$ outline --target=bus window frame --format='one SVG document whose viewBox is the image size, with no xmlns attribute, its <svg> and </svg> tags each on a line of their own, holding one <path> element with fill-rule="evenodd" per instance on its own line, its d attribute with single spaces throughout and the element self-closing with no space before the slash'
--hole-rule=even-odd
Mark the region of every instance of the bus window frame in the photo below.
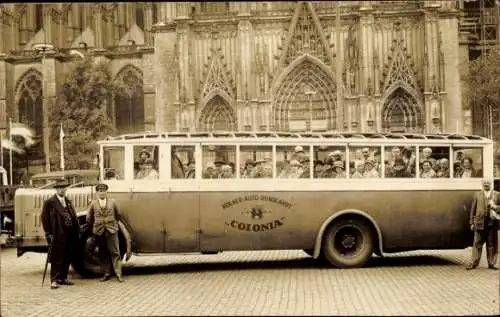
<svg viewBox="0 0 500 317">
<path fill-rule="evenodd" d="M 489 149 L 493 156 L 493 144 L 470 144 L 458 143 L 454 143 L 449 146 L 451 147 L 450 152 L 451 158 L 453 158 L 453 154 L 455 150 L 468 149 L 478 148 L 482 150 L 481 153 L 481 159 L 482 177 L 471 177 L 471 179 L 479 179 L 487 177 L 486 175 L 492 175 L 493 170 L 487 172 L 490 167 L 485 165 L 485 158 L 488 153 L 486 153 Z M 453 173 L 450 178 L 453 179 L 462 179 L 454 176 L 455 172 L 453 169 L 450 173 Z M 453 161 L 452 165 L 454 163 L 454 159 Z"/>
<path fill-rule="evenodd" d="M 386 178 L 385 169 L 385 152 L 386 154 L 385 148 L 399 147 L 400 148 L 409 147 L 407 146 L 415 148 L 416 162 L 417 163 L 419 158 L 419 154 L 418 156 L 419 151 L 418 146 L 419 148 L 419 143 L 415 142 L 411 144 L 406 143 L 406 144 L 398 142 L 399 143 L 385 142 L 379 142 L 383 144 L 382 147 L 381 160 L 382 164 L 381 173 L 382 173 L 381 178 L 388 179 L 397 179 L 399 178 L 387 177 Z M 419 174 L 418 170 L 420 169 L 416 168 L 416 172 L 414 177 L 405 177 L 402 179 L 414 179 L 412 180 L 418 179 Z"/>
<path fill-rule="evenodd" d="M 166 146 L 164 154 L 167 162 L 169 163 L 165 165 L 167 166 L 166 177 L 164 180 L 169 181 L 173 181 L 177 182 L 182 181 L 188 181 L 193 182 L 193 181 L 201 179 L 201 174 L 200 170 L 202 165 L 201 158 L 201 154 L 199 153 L 201 150 L 201 143 L 199 142 L 187 141 L 189 142 L 179 141 L 176 141 L 163 144 Z M 191 179 L 186 178 L 186 175 L 184 175 L 184 178 L 172 178 L 172 165 L 171 167 L 172 161 L 172 147 L 179 147 L 177 146 L 186 147 L 194 147 L 193 157 L 195 161 L 195 178 Z"/>
<path fill-rule="evenodd" d="M 110 182 L 119 182 L 128 180 L 126 177 L 126 173 L 127 168 L 126 161 L 127 151 L 126 149 L 129 144 L 124 143 L 120 144 L 110 143 L 108 144 L 103 144 L 100 146 L 99 155 L 100 166 L 99 167 L 99 179 L 102 183 L 103 181 Z M 124 165 L 123 173 L 123 177 L 120 179 L 105 179 L 104 166 L 104 162 L 105 158 L 104 153 L 105 153 L 104 148 L 122 148 L 123 150 L 123 167 Z"/>
<path fill-rule="evenodd" d="M 197 158 L 196 167 L 198 167 L 198 160 L 200 165 L 200 167 L 203 168 L 203 148 L 207 146 L 226 146 L 224 147 L 235 146 L 235 164 L 238 160 L 239 152 L 239 145 L 243 144 L 235 140 L 228 142 L 221 142 L 218 140 L 209 139 L 211 140 L 199 142 L 199 158 Z M 206 182 L 214 181 L 213 179 L 203 178 L 202 169 L 200 169 L 199 180 Z M 238 179 L 237 175 L 235 172 L 234 177 L 226 179 L 221 178 L 217 180 L 223 180 L 225 181 Z M 221 140 L 225 140 L 223 137 Z M 198 173 L 196 173 L 196 174 L 198 178 Z M 242 143 L 245 145 L 247 144 Z"/>
<path fill-rule="evenodd" d="M 418 168 L 416 166 L 416 178 L 421 179 L 420 176 L 420 153 L 424 148 L 428 147 L 432 149 L 433 148 L 439 147 L 444 148 L 448 148 L 449 154 L 449 165 L 450 177 L 446 178 L 442 178 L 436 177 L 432 179 L 440 181 L 448 179 L 453 178 L 453 174 L 454 172 L 452 168 L 453 167 L 453 163 L 451 159 L 452 157 L 453 151 L 452 153 L 453 144 L 447 143 L 449 144 L 441 143 L 435 143 L 424 145 L 420 143 L 416 143 L 417 150 L 416 157 L 416 161 Z"/>
<path fill-rule="evenodd" d="M 243 142 L 236 144 L 237 149 L 236 150 L 236 156 L 238 164 L 240 164 L 241 160 L 240 161 L 241 151 L 241 146 L 246 147 L 263 147 L 261 146 L 271 147 L 271 153 L 273 165 L 273 177 L 271 178 L 261 178 L 267 180 L 271 179 L 275 180 L 277 176 L 276 173 L 276 165 L 275 167 L 276 159 L 276 147 L 277 145 L 275 141 L 273 144 L 266 144 L 262 145 L 255 142 L 249 142 L 254 140 L 248 140 L 248 142 Z M 237 171 L 237 177 L 232 179 L 241 179 L 240 170 L 240 165 L 238 165 Z M 253 179 L 255 181 L 256 178 L 250 178 L 246 179 L 245 177 L 245 180 Z M 233 143 L 228 143 L 229 146 Z"/>
<path fill-rule="evenodd" d="M 347 142 L 345 148 L 346 146 L 346 156 L 345 154 L 346 159 L 345 163 L 346 167 L 345 171 L 346 175 L 346 179 L 353 179 L 351 178 L 350 167 L 350 154 L 351 152 L 350 147 L 356 147 L 354 148 L 363 147 L 373 148 L 376 147 L 380 147 L 381 153 L 381 169 L 380 173 L 383 175 L 379 175 L 379 178 L 385 178 L 383 173 L 385 172 L 384 156 L 383 155 L 384 150 L 384 146 L 383 142 L 380 142 L 380 144 L 376 145 L 373 144 L 360 142 L 361 143 L 351 143 Z"/>
<path fill-rule="evenodd" d="M 136 141 L 136 142 L 129 144 L 130 146 L 128 150 L 129 161 L 125 160 L 125 163 L 130 165 L 127 165 L 130 174 L 128 178 L 124 178 L 127 180 L 137 182 L 145 182 L 150 183 L 148 182 L 158 181 L 162 180 L 162 170 L 163 170 L 161 162 L 161 146 L 169 145 L 164 143 L 158 142 L 140 142 Z M 157 173 L 158 171 L 158 179 L 135 179 L 136 174 L 134 169 L 135 159 L 135 151 L 134 151 L 136 147 L 157 147 L 158 155 L 158 163 L 157 161 L 158 168 Z M 152 159 L 154 159 L 154 153 L 152 153 Z"/>
</svg>

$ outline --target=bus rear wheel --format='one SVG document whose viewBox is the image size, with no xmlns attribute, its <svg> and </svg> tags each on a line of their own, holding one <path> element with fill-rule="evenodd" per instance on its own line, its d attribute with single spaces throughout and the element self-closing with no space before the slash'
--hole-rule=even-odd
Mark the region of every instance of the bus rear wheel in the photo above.
<svg viewBox="0 0 500 317">
<path fill-rule="evenodd" d="M 370 226 L 364 221 L 358 219 L 347 218 L 337 221 L 328 227 L 324 237 L 322 249 L 324 256 L 329 263 L 334 266 L 340 268 L 358 268 L 363 266 L 370 258 L 374 249 L 374 234 Z"/>
</svg>

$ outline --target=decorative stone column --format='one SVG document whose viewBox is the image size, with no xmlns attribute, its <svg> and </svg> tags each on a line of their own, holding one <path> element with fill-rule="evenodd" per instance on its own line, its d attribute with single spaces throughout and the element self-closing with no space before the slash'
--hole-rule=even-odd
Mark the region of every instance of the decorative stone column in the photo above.
<svg viewBox="0 0 500 317">
<path fill-rule="evenodd" d="M 249 19 L 250 15 L 248 6 L 242 6 L 238 15 L 240 20 L 238 26 L 238 32 L 237 36 L 239 49 L 237 54 L 239 55 L 238 72 L 239 74 L 237 84 L 237 91 L 236 96 L 237 102 L 238 126 L 238 130 L 244 130 L 244 109 L 248 102 L 250 100 L 255 98 L 255 83 L 252 79 L 252 61 L 254 57 L 252 41 L 252 24 Z"/>
<path fill-rule="evenodd" d="M 440 6 L 431 2 L 425 2 L 424 7 L 425 12 L 424 15 L 425 26 L 424 61 L 425 65 L 424 78 L 425 78 L 424 82 L 425 124 L 425 133 L 432 133 L 433 127 L 431 99 L 433 90 L 435 89 L 439 82 L 439 52 L 438 48 L 439 42 L 437 19 L 438 21 L 437 10 Z"/>
<path fill-rule="evenodd" d="M 369 113 L 368 104 L 368 96 L 373 93 L 372 83 L 374 78 L 373 63 L 373 50 L 374 34 L 373 29 L 374 19 L 373 12 L 374 10 L 370 2 L 363 2 L 363 6 L 360 8 L 361 18 L 360 16 L 361 36 L 361 43 L 360 52 L 362 52 L 361 72 L 360 95 L 360 101 L 359 126 L 359 131 L 365 131 L 368 127 L 368 117 Z M 372 126 L 373 124 L 373 118 L 372 120 Z"/>
</svg>

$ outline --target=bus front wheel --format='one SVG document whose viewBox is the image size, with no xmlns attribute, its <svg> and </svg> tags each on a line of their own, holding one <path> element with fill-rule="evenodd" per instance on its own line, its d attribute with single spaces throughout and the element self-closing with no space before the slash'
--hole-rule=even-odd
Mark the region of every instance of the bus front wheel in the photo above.
<svg viewBox="0 0 500 317">
<path fill-rule="evenodd" d="M 81 238 L 73 260 L 72 265 L 74 269 L 80 276 L 85 277 L 93 277 L 97 275 L 102 275 L 104 272 L 100 262 L 99 249 L 97 242 L 92 236 L 92 234 L 84 233 Z M 124 240 L 123 236 L 120 231 L 119 235 L 120 247 L 121 258 L 123 259 L 125 253 Z"/>
<path fill-rule="evenodd" d="M 349 218 L 345 218 L 331 224 L 324 235 L 322 251 L 325 257 L 331 265 L 340 268 L 355 268 L 362 267 L 370 258 L 374 249 L 374 236 L 371 227 L 364 221 L 357 219 Z"/>
</svg>

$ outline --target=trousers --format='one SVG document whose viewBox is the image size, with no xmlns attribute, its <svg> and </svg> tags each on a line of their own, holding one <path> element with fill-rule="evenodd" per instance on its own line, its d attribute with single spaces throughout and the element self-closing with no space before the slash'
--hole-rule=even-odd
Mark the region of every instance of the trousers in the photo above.
<svg viewBox="0 0 500 317">
<path fill-rule="evenodd" d="M 105 232 L 97 237 L 100 252 L 101 264 L 103 269 L 106 274 L 110 274 L 113 272 L 118 276 L 122 276 L 122 266 L 119 245 L 118 233 L 111 233 L 108 231 L 103 231 Z"/>
<path fill-rule="evenodd" d="M 496 227 L 490 228 L 487 227 L 483 230 L 474 230 L 474 237 L 472 249 L 472 254 L 473 266 L 477 266 L 479 263 L 481 258 L 483 245 L 486 243 L 487 259 L 488 265 L 491 266 L 497 265 L 496 264 L 498 256 L 498 232 Z"/>
<path fill-rule="evenodd" d="M 69 267 L 73 258 L 73 249 L 76 244 L 74 234 L 70 233 L 65 234 L 61 235 L 55 237 L 52 243 L 51 260 L 50 258 L 51 265 L 50 274 L 51 278 L 51 282 L 61 281 L 66 280 L 68 275 Z"/>
</svg>

